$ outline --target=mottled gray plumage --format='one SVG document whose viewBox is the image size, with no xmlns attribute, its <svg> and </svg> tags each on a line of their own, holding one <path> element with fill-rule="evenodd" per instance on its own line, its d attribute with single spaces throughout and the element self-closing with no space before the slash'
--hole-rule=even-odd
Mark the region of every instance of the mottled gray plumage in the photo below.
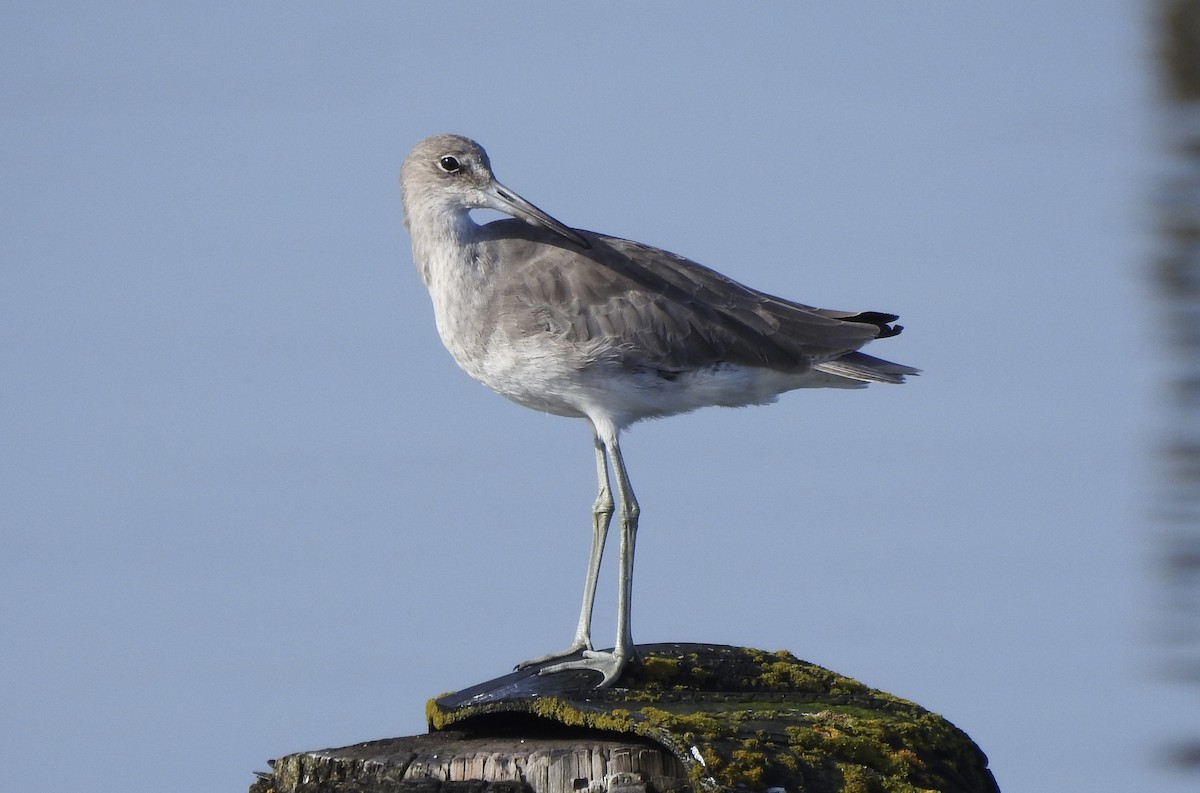
<svg viewBox="0 0 1200 793">
<path fill-rule="evenodd" d="M 585 231 L 578 232 L 591 246 L 582 251 L 551 231 L 514 220 L 502 220 L 484 226 L 479 239 L 489 242 L 489 257 L 504 264 L 505 280 L 497 285 L 497 313 L 521 321 L 535 320 L 527 332 L 549 332 L 575 344 L 600 340 L 620 351 L 622 364 L 676 372 L 722 363 L 775 368 L 795 372 L 848 355 L 872 339 L 894 335 L 899 329 L 888 325 L 897 318 L 890 314 L 844 312 L 810 307 L 753 290 L 693 261 L 647 245 Z M 847 361 L 864 380 L 897 383 L 915 370 L 863 355 Z"/>
<path fill-rule="evenodd" d="M 900 333 L 893 314 L 823 310 L 756 291 L 686 258 L 643 244 L 567 227 L 494 180 L 486 151 L 462 136 L 442 135 L 420 141 L 405 160 L 401 176 L 406 222 L 412 236 L 414 258 L 433 299 L 439 334 L 460 366 L 481 382 L 524 406 L 561 415 L 587 418 L 593 427 L 599 488 L 593 512 L 593 539 L 581 615 L 574 643 L 564 652 L 530 661 L 535 663 L 585 650 L 585 658 L 559 663 L 542 671 L 589 668 L 602 673 L 601 685 L 612 685 L 633 653 L 630 619 L 633 549 L 639 511 L 618 445 L 619 430 L 638 420 L 684 412 L 708 405 L 736 406 L 771 402 L 784 391 L 809 387 L 860 387 L 870 382 L 899 383 L 918 370 L 858 352 L 866 342 Z M 590 622 L 597 575 L 614 504 L 608 473 L 610 463 L 615 476 L 622 533 L 617 643 L 612 653 L 592 653 Z M 477 226 L 468 214 L 472 208 L 492 208 L 516 217 Z"/>
</svg>

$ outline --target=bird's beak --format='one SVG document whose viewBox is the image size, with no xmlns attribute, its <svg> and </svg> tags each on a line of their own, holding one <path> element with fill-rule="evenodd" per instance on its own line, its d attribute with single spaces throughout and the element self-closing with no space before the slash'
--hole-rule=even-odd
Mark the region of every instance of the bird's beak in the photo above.
<svg viewBox="0 0 1200 793">
<path fill-rule="evenodd" d="M 586 249 L 591 247 L 587 240 L 578 233 L 496 181 L 492 181 L 483 191 L 488 201 L 488 208 L 496 210 L 535 225 L 543 227 Z"/>
</svg>

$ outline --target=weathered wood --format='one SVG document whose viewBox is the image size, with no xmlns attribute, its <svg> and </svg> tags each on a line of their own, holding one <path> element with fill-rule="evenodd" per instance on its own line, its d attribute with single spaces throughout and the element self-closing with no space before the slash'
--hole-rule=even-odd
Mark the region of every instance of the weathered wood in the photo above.
<svg viewBox="0 0 1200 793">
<path fill-rule="evenodd" d="M 457 730 L 360 744 L 354 746 L 294 754 L 273 761 L 273 774 L 252 786 L 251 793 L 479 793 L 602 793 L 606 791 L 685 791 L 688 787 L 687 772 L 670 752 L 647 741 L 590 737 L 504 736 L 481 737 Z"/>
<path fill-rule="evenodd" d="M 720 793 L 737 790 L 791 793 L 848 793 L 852 791 L 999 793 L 984 755 L 965 733 L 941 717 L 918 706 L 784 653 L 698 644 L 640 645 L 640 661 L 628 669 L 615 688 L 595 690 L 596 674 L 586 670 L 538 676 L 536 668 L 522 670 L 432 701 L 426 707 L 432 734 L 287 756 L 274 763 L 274 774 L 257 782 L 251 793 L 685 793 Z"/>
</svg>

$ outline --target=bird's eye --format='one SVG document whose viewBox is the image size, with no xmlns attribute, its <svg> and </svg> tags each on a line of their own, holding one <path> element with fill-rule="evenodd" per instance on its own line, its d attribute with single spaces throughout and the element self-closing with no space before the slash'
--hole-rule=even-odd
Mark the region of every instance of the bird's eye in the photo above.
<svg viewBox="0 0 1200 793">
<path fill-rule="evenodd" d="M 461 165 L 458 159 L 452 156 L 444 156 L 438 160 L 438 164 L 441 169 L 448 173 L 456 173 L 461 169 Z"/>
</svg>

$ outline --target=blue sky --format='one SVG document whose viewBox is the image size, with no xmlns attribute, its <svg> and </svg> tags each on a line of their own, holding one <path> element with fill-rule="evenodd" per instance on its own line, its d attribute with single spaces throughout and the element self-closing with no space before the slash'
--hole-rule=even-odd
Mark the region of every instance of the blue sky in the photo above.
<svg viewBox="0 0 1200 793">
<path fill-rule="evenodd" d="M 1145 280 L 1154 138 L 1146 21 L 1140 4 L 1108 2 L 819 6 L 671 5 L 580 11 L 540 4 L 259 4 L 9 6 L 1 15 L 4 180 L 0 180 L 0 607 L 0 722 L 6 777 L 14 790 L 67 790 L 118 777 L 125 792 L 240 790 L 270 756 L 422 731 L 425 698 L 484 680 L 569 641 L 577 611 L 595 485 L 587 426 L 521 409 L 472 382 L 441 348 L 400 220 L 398 165 L 416 140 L 439 131 L 467 134 L 487 146 L 500 180 L 568 224 L 664 246 L 765 290 L 824 307 L 898 312 L 907 330 L 870 350 L 927 371 L 904 387 L 789 394 L 771 408 L 707 411 L 635 427 L 623 445 L 643 511 L 633 610 L 637 641 L 708 641 L 786 650 L 943 713 L 981 744 L 1004 791 L 1190 788 L 1154 765 L 1156 748 L 1194 718 L 1197 703 L 1153 676 L 1152 449 L 1158 435 L 1154 314 Z M 614 568 L 600 582 L 596 640 L 613 636 Z"/>
</svg>

